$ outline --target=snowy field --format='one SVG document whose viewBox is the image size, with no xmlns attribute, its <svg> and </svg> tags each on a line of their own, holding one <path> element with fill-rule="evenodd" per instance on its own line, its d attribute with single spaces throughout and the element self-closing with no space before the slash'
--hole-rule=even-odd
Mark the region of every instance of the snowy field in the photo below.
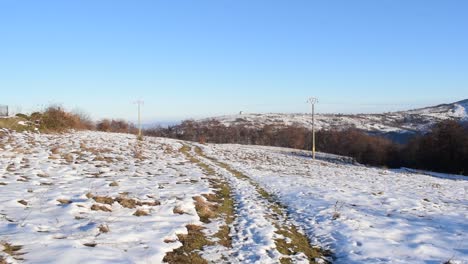
<svg viewBox="0 0 468 264">
<path fill-rule="evenodd" d="M 442 173 L 431 176 L 402 171 L 394 171 L 341 163 L 334 163 L 318 160 L 314 162 L 310 158 L 287 149 L 231 145 L 215 145 L 205 149 L 208 154 L 226 162 L 258 182 L 266 189 L 273 193 L 281 202 L 287 206 L 297 224 L 307 232 L 308 236 L 320 245 L 331 248 L 335 254 L 335 263 L 443 263 L 450 260 L 450 263 L 468 263 L 468 178 L 462 176 L 444 177 Z"/>
<path fill-rule="evenodd" d="M 441 174 L 425 175 L 402 170 L 394 171 L 347 164 L 336 157 L 320 154 L 317 162 L 288 149 L 231 145 L 201 145 L 168 139 L 148 138 L 139 143 L 133 135 L 92 132 L 81 132 L 52 135 L 12 132 L 0 129 L 0 263 L 163 263 L 185 263 L 188 255 L 193 263 L 428 263 L 468 263 L 468 181 L 462 177 L 445 177 Z"/>
</svg>

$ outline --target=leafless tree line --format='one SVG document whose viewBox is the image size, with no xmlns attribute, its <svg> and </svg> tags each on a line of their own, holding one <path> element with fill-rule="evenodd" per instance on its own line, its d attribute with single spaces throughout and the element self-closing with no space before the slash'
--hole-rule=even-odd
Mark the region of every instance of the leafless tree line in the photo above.
<svg viewBox="0 0 468 264">
<path fill-rule="evenodd" d="M 337 130 L 324 130 L 317 132 L 316 141 L 317 150 L 324 152 L 352 157 L 361 163 L 374 166 L 384 166 L 394 168 L 403 167 L 409 167 L 451 173 L 468 174 L 468 130 L 467 126 L 455 121 L 445 121 L 435 125 L 427 134 L 415 134 L 407 144 L 399 144 L 381 136 L 370 135 L 363 131 L 355 129 Z M 267 125 L 260 128 L 247 127 L 243 125 L 226 126 L 215 120 L 200 122 L 188 120 L 178 125 L 166 127 L 157 127 L 145 130 L 145 135 L 180 139 L 205 143 L 231 143 L 251 145 L 261 145 L 285 147 L 309 150 L 311 149 L 311 131 L 303 127 L 292 126 L 276 127 Z"/>
</svg>

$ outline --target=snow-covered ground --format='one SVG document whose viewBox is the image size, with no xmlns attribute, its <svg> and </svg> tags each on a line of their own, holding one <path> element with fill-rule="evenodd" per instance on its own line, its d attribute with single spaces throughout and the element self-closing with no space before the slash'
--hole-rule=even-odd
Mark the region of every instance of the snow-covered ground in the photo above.
<svg viewBox="0 0 468 264">
<path fill-rule="evenodd" d="M 13 263 L 161 263 L 168 252 L 182 247 L 179 234 L 187 234 L 189 225 L 201 226 L 208 239 L 214 242 L 199 251 L 193 251 L 210 263 L 277 263 L 285 259 L 294 263 L 323 262 L 327 257 L 318 257 L 294 243 L 304 233 L 314 245 L 333 251 L 335 263 L 441 263 L 450 260 L 454 263 L 468 263 L 468 180 L 462 176 L 424 175 L 416 171 L 380 169 L 348 164 L 346 158 L 319 153 L 319 160 L 314 161 L 298 152 L 283 148 L 230 145 L 201 145 L 169 139 L 147 138 L 140 144 L 133 135 L 92 132 L 80 132 L 50 135 L 0 130 L 0 262 Z M 223 217 L 210 221 L 201 221 L 194 197 L 213 195 L 219 190 L 213 187 L 213 182 L 224 182 L 229 185 L 234 205 L 233 219 L 228 224 Z M 230 245 L 219 245 L 214 236 L 224 225 L 229 227 Z M 183 145 L 188 149 L 187 154 L 180 150 Z M 291 229 L 299 232 L 291 235 Z M 271 199 L 279 200 L 280 206 Z"/>
<path fill-rule="evenodd" d="M 311 162 L 310 157 L 295 154 L 287 149 L 231 145 L 212 145 L 207 153 L 231 165 L 261 184 L 264 188 L 277 196 L 280 201 L 288 207 L 293 218 L 307 233 L 317 243 L 334 251 L 336 258 L 335 263 L 443 263 L 450 260 L 454 263 L 468 263 L 468 178 L 458 177 L 442 178 L 402 171 L 393 171 L 342 163 L 333 163 L 319 160 Z"/>
<path fill-rule="evenodd" d="M 166 252 L 180 246 L 175 234 L 187 232 L 185 226 L 191 223 L 200 223 L 191 197 L 210 192 L 207 181 L 201 179 L 203 175 L 202 171 L 189 162 L 177 150 L 182 145 L 172 140 L 156 139 L 147 139 L 140 154 L 136 148 L 135 137 L 126 134 L 81 133 L 57 135 L 20 134 L 16 133 L 3 137 L 0 144 L 0 242 L 23 246 L 15 257 L 4 254 L 8 261 L 15 262 L 42 263 L 160 263 Z M 105 197 L 115 199 L 121 197 L 130 199 L 126 207 L 117 202 L 96 202 L 93 197 Z M 177 206 L 187 213 L 177 215 L 173 211 Z M 135 216 L 137 210 L 149 214 L 145 216 Z M 165 240 L 175 240 L 167 244 Z"/>
</svg>

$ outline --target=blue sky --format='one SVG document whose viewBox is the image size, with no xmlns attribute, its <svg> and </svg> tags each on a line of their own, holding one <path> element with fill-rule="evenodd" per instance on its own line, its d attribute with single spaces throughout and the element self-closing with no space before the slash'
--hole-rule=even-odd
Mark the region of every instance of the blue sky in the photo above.
<svg viewBox="0 0 468 264">
<path fill-rule="evenodd" d="M 143 110 L 145 121 L 168 120 L 235 113 L 241 110 L 249 112 L 306 112 L 309 108 L 305 102 L 308 96 L 316 96 L 321 101 L 317 107 L 320 112 L 380 112 L 468 99 L 468 1 L 395 0 L 289 1 L 268 0 L 158 1 L 83 0 L 79 1 L 35 1 L 0 0 L 0 103 L 9 104 L 25 112 L 39 109 L 51 103 L 58 103 L 70 109 L 80 108 L 96 118 L 106 117 L 134 119 L 136 107 L 131 102 L 140 98 L 146 101 Z"/>
</svg>

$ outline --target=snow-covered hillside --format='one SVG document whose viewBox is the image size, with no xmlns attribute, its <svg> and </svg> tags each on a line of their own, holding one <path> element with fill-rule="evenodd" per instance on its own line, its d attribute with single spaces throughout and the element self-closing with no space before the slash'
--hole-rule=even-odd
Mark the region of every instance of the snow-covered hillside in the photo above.
<svg viewBox="0 0 468 264">
<path fill-rule="evenodd" d="M 357 114 L 353 115 L 339 114 L 316 114 L 316 127 L 319 129 L 337 129 L 356 128 L 371 132 L 378 132 L 382 133 L 397 132 L 401 133 L 419 131 L 425 131 L 432 125 L 439 121 L 450 119 L 453 120 L 468 120 L 468 99 L 458 102 L 413 110 L 376 114 Z M 266 125 L 281 126 L 293 125 L 297 126 L 310 127 L 312 122 L 310 114 L 273 114 L 275 113 L 263 114 L 246 113 L 242 114 L 223 116 L 200 120 L 200 122 L 208 121 L 214 119 L 228 126 L 240 124 L 250 127 L 262 127 Z"/>
<path fill-rule="evenodd" d="M 346 162 L 347 158 L 319 153 L 319 160 L 313 162 L 305 153 L 282 148 L 230 145 L 202 145 L 169 139 L 147 138 L 141 143 L 133 135 L 91 132 L 82 132 L 48 135 L 0 130 L 0 263 L 281 263 L 441 263 L 466 263 L 468 259 L 468 179 L 462 176 L 426 175 L 400 170 L 394 171 L 367 167 Z"/>
<path fill-rule="evenodd" d="M 322 246 L 331 248 L 335 254 L 335 263 L 445 263 L 450 260 L 454 263 L 468 263 L 468 178 L 463 176 L 438 175 L 439 177 L 411 173 L 404 170 L 387 170 L 367 167 L 340 162 L 336 163 L 324 161 L 328 156 L 319 153 L 320 161 L 313 161 L 305 155 L 286 149 L 271 147 L 261 147 L 234 145 L 215 145 L 205 148 L 207 154 L 225 162 L 254 180 L 277 197 L 279 201 L 287 206 L 291 213 L 292 220 L 305 230 L 310 239 Z"/>
</svg>

